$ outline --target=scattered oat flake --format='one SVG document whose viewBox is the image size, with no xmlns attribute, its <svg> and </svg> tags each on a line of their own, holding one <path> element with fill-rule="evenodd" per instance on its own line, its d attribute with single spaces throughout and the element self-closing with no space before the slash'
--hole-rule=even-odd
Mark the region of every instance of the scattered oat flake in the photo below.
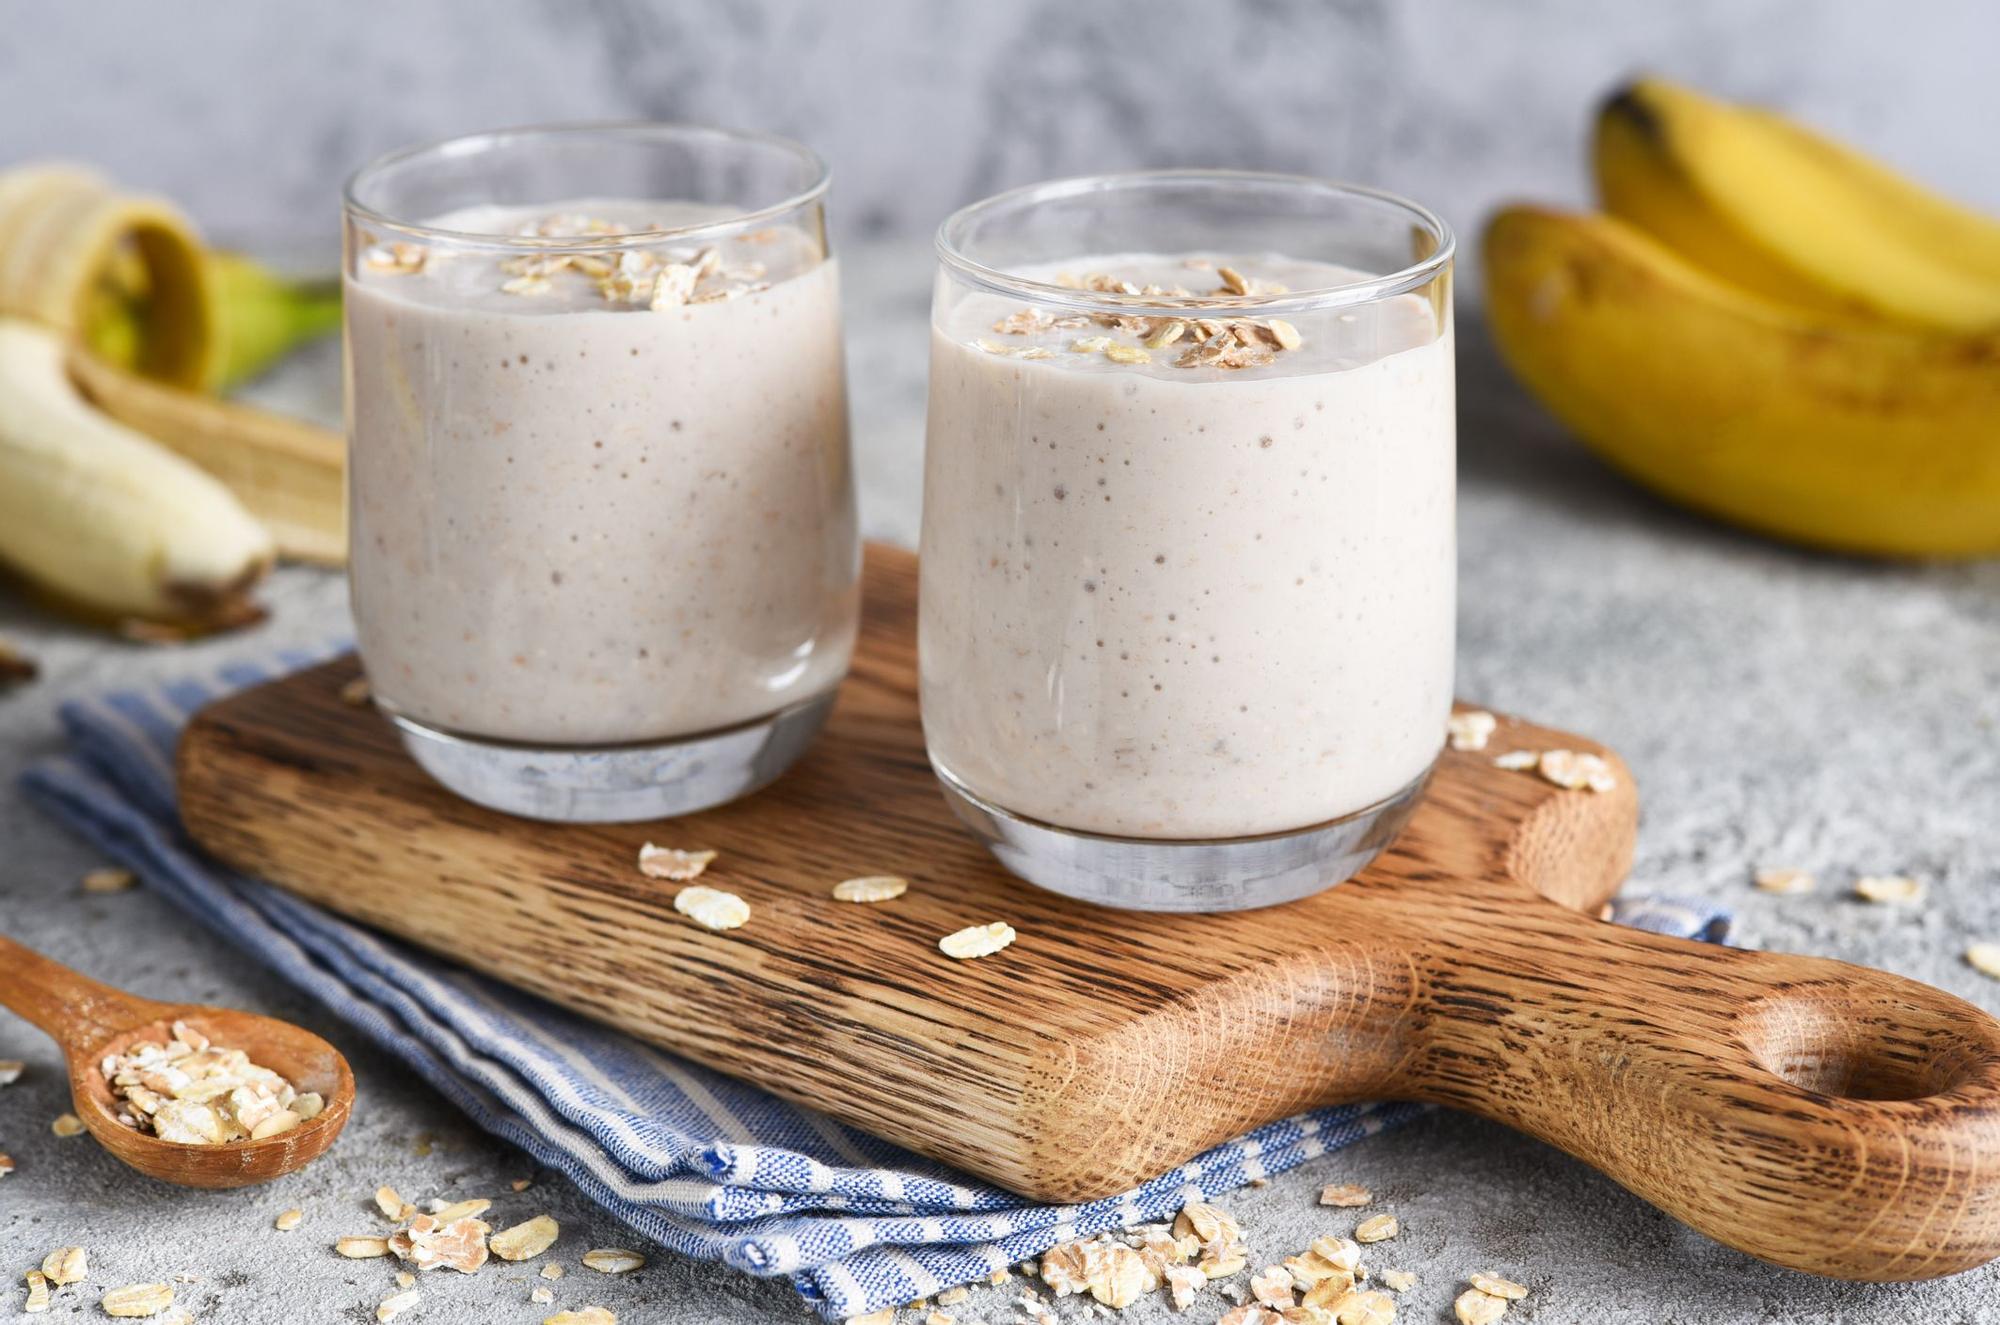
<svg viewBox="0 0 2000 1325">
<path fill-rule="evenodd" d="M 1399 1293 L 1406 1292 L 1417 1285 L 1417 1276 L 1411 1272 L 1395 1269 L 1381 1271 L 1379 1277 L 1385 1287 Z"/>
<path fill-rule="evenodd" d="M 354 707 L 364 707 L 372 702 L 372 690 L 368 677 L 362 676 L 351 679 L 340 688 L 339 697 L 342 703 Z"/>
<path fill-rule="evenodd" d="M 601 1248 L 588 1251 L 581 1258 L 582 1265 L 604 1274 L 621 1274 L 639 1270 L 645 1263 L 645 1257 L 633 1251 L 620 1248 Z"/>
<path fill-rule="evenodd" d="M 1495 767 L 1510 771 L 1524 771 L 1536 768 L 1542 758 L 1539 752 L 1528 750 L 1517 750 L 1498 755 L 1492 760 Z"/>
<path fill-rule="evenodd" d="M 554 1302 L 554 1291 L 544 1285 L 535 1285 L 531 1290 L 529 1298 L 532 1303 L 544 1305 Z"/>
<path fill-rule="evenodd" d="M 481 1215 L 491 1207 L 492 1201 L 485 1199 L 468 1199 L 445 1205 L 432 1212 L 441 1223 L 448 1224 L 460 1219 Z"/>
<path fill-rule="evenodd" d="M 1757 870 L 1753 877 L 1754 886 L 1764 892 L 1782 895 L 1794 895 L 1812 892 L 1816 885 L 1816 877 L 1810 872 L 1802 869 L 1787 867 L 1768 867 Z"/>
<path fill-rule="evenodd" d="M 58 1137 L 73 1137 L 82 1133 L 86 1128 L 79 1117 L 73 1113 L 65 1112 L 56 1117 L 51 1124 L 51 1131 Z"/>
<path fill-rule="evenodd" d="M 1114 342 L 1103 351 L 1106 358 L 1118 363 L 1131 365 L 1151 363 L 1151 354 L 1143 348 L 1118 342 Z"/>
<path fill-rule="evenodd" d="M 26 1313 L 34 1314 L 46 1311 L 50 1303 L 50 1298 L 48 1282 L 40 1270 L 28 1270 L 25 1276 L 28 1287 L 27 1295 L 23 1308 Z"/>
<path fill-rule="evenodd" d="M 1399 1221 L 1394 1215 L 1384 1214 L 1366 1219 L 1354 1229 L 1353 1238 L 1358 1243 L 1369 1244 L 1387 1240 L 1396 1237 L 1400 1231 Z"/>
<path fill-rule="evenodd" d="M 892 1307 L 850 1318 L 845 1321 L 844 1325 L 893 1325 L 897 1310 Z"/>
<path fill-rule="evenodd" d="M 279 1231 L 291 1231 L 299 1226 L 303 1218 L 303 1210 L 298 1208 L 290 1208 L 277 1215 L 273 1222 L 273 1227 Z"/>
<path fill-rule="evenodd" d="M 465 1217 L 446 1224 L 434 1215 L 417 1214 L 406 1226 L 387 1238 L 388 1249 L 400 1259 L 423 1271 L 442 1266 L 461 1273 L 472 1274 L 486 1262 L 488 1255 L 486 1238 L 491 1228 L 480 1219 Z"/>
<path fill-rule="evenodd" d="M 941 1311 L 933 1310 L 925 1316 L 925 1325 L 955 1325 L 956 1317 L 949 1313 Z"/>
<path fill-rule="evenodd" d="M 1600 794 L 1616 787 L 1616 777 L 1603 757 L 1590 753 L 1556 749 L 1542 752 L 1535 767 L 1543 779 L 1565 789 L 1590 791 Z"/>
<path fill-rule="evenodd" d="M 1295 1306 L 1293 1279 L 1291 1272 L 1278 1264 L 1265 1267 L 1250 1279 L 1250 1290 L 1256 1301 L 1272 1308 L 1281 1310 Z"/>
<path fill-rule="evenodd" d="M 173 1289 L 167 1283 L 135 1283 L 109 1289 L 100 1297 L 100 1307 L 108 1315 L 115 1317 L 150 1317 L 170 1306 L 173 1301 Z"/>
<path fill-rule="evenodd" d="M 351 1259 L 364 1259 L 384 1257 L 390 1253 L 386 1237 L 367 1235 L 351 1235 L 337 1239 L 333 1249 L 342 1256 Z"/>
<path fill-rule="evenodd" d="M 600 1306 L 587 1306 L 578 1311 L 564 1310 L 544 1319 L 541 1325 L 616 1325 L 616 1315 L 610 1310 Z"/>
<path fill-rule="evenodd" d="M 1881 875 L 1877 876 L 1864 876 L 1857 879 L 1853 890 L 1856 895 L 1872 903 L 1890 903 L 1911 902 L 1921 899 L 1924 890 L 1921 882 L 1908 876 L 1898 875 Z"/>
<path fill-rule="evenodd" d="M 1102 1247 L 1101 1254 L 1093 1259 L 1088 1280 L 1088 1291 L 1096 1301 L 1115 1310 L 1121 1310 L 1134 1302 L 1144 1293 L 1156 1285 L 1157 1281 L 1138 1253 L 1125 1244 L 1113 1242 Z"/>
<path fill-rule="evenodd" d="M 25 1070 L 25 1063 L 21 1060 L 12 1060 L 0 1059 L 0 1086 L 10 1085 L 19 1079 Z"/>
<path fill-rule="evenodd" d="M 1171 1265 L 1166 1268 L 1164 1277 L 1174 1308 L 1179 1311 L 1184 1311 L 1190 1306 L 1201 1289 L 1207 1285 L 1207 1275 L 1196 1266 L 1182 1265 Z"/>
<path fill-rule="evenodd" d="M 909 889 L 908 880 L 897 876 L 867 876 L 844 880 L 834 887 L 832 895 L 837 900 L 856 903 L 876 903 L 900 897 Z"/>
<path fill-rule="evenodd" d="M 533 1178 L 521 1178 L 512 1181 L 509 1185 L 511 1190 L 517 1194 L 526 1190 L 532 1185 Z"/>
<path fill-rule="evenodd" d="M 715 850 L 691 851 L 657 846 L 647 841 L 640 850 L 637 866 L 646 876 L 679 882 L 690 882 L 701 876 L 718 855 Z"/>
<path fill-rule="evenodd" d="M 1319 1205 L 1348 1208 L 1362 1207 L 1370 1204 L 1374 1199 L 1371 1191 L 1364 1187 L 1352 1184 L 1327 1185 L 1321 1189 L 1318 1200 Z"/>
<path fill-rule="evenodd" d="M 1005 922 L 996 921 L 987 924 L 970 926 L 939 939 L 939 948 L 947 956 L 961 960 L 973 959 L 997 953 L 1012 944 L 1017 936 L 1013 928 Z"/>
<path fill-rule="evenodd" d="M 5 1153 L 0 1153 L 0 1179 L 15 1171 L 16 1165 L 12 1157 Z"/>
<path fill-rule="evenodd" d="M 83 892 L 95 894 L 111 894 L 129 890 L 137 884 L 137 877 L 131 870 L 115 867 L 106 867 L 89 871 L 80 880 Z"/>
<path fill-rule="evenodd" d="M 735 894 L 701 885 L 691 885 L 680 890 L 673 901 L 675 909 L 709 930 L 724 931 L 740 927 L 748 921 L 751 911 L 748 903 Z"/>
<path fill-rule="evenodd" d="M 1453 1303 L 1454 1314 L 1460 1325 L 1492 1325 L 1504 1316 L 1508 1309 L 1508 1301 L 1483 1292 L 1476 1288 L 1470 1288 L 1461 1293 Z"/>
<path fill-rule="evenodd" d="M 1992 942 L 1976 942 L 1968 946 L 1965 952 L 1965 960 L 1977 970 L 1987 976 L 2000 979 L 2000 943 Z"/>
<path fill-rule="evenodd" d="M 408 1288 L 414 1286 L 416 1282 L 416 1276 L 408 1271 L 398 1271 L 393 1278 L 400 1288 Z"/>
<path fill-rule="evenodd" d="M 513 1262 L 530 1259 L 547 1250 L 559 1236 L 559 1226 L 556 1220 L 545 1213 L 488 1236 L 488 1246 L 493 1254 L 503 1260 Z"/>
<path fill-rule="evenodd" d="M 393 1220 L 397 1220 L 409 1217 L 405 1212 L 412 1209 L 393 1186 L 385 1185 L 378 1187 L 373 1195 L 374 1203 L 384 1216 Z"/>
<path fill-rule="evenodd" d="M 544 1263 L 540 1271 L 540 1277 L 547 1279 L 558 1279 L 564 1276 L 564 1267 L 558 1262 Z"/>
<path fill-rule="evenodd" d="M 1492 713 L 1480 710 L 1451 713 L 1447 721 L 1448 742 L 1453 750 L 1474 751 L 1485 749 L 1490 736 L 1497 729 L 1497 720 Z"/>
<path fill-rule="evenodd" d="M 963 1286 L 957 1286 L 945 1290 L 937 1294 L 936 1301 L 941 1306 L 951 1306 L 963 1303 L 970 1298 L 970 1291 Z"/>
<path fill-rule="evenodd" d="M 391 1321 L 404 1312 L 417 1305 L 421 1298 L 421 1291 L 412 1287 L 394 1294 L 382 1300 L 376 1307 L 375 1318 L 381 1322 Z"/>
<path fill-rule="evenodd" d="M 1469 1276 L 1469 1282 L 1478 1290 L 1492 1296 L 1509 1300 L 1518 1300 L 1528 1296 L 1528 1289 L 1519 1283 L 1486 1273 L 1475 1273 Z"/>
<path fill-rule="evenodd" d="M 86 1248 L 79 1246 L 57 1248 L 46 1255 L 41 1265 L 41 1273 L 53 1284 L 61 1286 L 79 1282 L 88 1276 L 88 1258 Z"/>
</svg>

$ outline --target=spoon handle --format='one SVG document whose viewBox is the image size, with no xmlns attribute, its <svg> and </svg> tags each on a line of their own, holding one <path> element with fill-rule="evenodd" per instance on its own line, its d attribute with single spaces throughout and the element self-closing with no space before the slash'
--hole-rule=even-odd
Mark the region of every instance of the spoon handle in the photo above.
<svg viewBox="0 0 2000 1325">
<path fill-rule="evenodd" d="M 113 1033 L 163 1014 L 167 1006 L 137 997 L 99 983 L 0 934 L 0 1003 L 48 1033 L 68 1050 L 86 1052 Z"/>
</svg>

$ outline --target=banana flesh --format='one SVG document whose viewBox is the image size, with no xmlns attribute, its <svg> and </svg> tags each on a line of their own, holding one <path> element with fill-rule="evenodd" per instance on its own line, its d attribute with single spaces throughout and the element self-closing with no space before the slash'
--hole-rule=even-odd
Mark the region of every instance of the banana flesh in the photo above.
<svg viewBox="0 0 2000 1325">
<path fill-rule="evenodd" d="M 47 592 L 107 616 L 177 623 L 196 628 L 242 619 L 248 608 L 248 591 L 266 571 L 275 553 L 270 536 L 217 479 L 93 408 L 76 390 L 65 371 L 66 336 L 18 317 L 0 317 L 0 558 Z"/>
<path fill-rule="evenodd" d="M 1722 102 L 1661 79 L 1642 79 L 1613 95 L 1598 112 L 1593 161 L 1603 208 L 1653 235 L 1698 265 L 1744 288 L 1789 305 L 1843 317 L 1879 319 L 1964 333 L 2000 330 L 2000 224 L 1932 193 L 1858 154 L 1769 112 Z"/>
<path fill-rule="evenodd" d="M 2000 335 L 1970 336 L 1883 323 L 1865 324 L 1779 304 L 1717 278 L 1630 224 L 1610 217 L 1515 206 L 1490 222 L 1484 248 L 1487 313 L 1502 353 L 1519 376 L 1561 419 L 1610 462 L 1673 499 L 1757 530 L 1829 549 L 1893 556 L 1973 556 L 2000 552 Z"/>
</svg>

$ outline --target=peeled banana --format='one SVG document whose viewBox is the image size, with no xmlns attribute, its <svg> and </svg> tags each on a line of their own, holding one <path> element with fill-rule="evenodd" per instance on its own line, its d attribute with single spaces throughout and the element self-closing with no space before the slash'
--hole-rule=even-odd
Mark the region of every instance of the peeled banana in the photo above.
<svg viewBox="0 0 2000 1325">
<path fill-rule="evenodd" d="M 65 371 L 66 338 L 61 332 L 15 317 L 0 317 L 0 558 L 53 595 L 106 616 L 168 622 L 195 628 L 239 621 L 249 612 L 248 591 L 267 570 L 275 553 L 270 536 L 217 479 L 93 408 L 76 390 Z"/>
<path fill-rule="evenodd" d="M 1672 498 L 1755 529 L 1829 549 L 1896 556 L 1968 556 L 2000 552 L 2000 335 L 1964 335 L 1892 324 L 1859 322 L 1781 304 L 1720 279 L 1620 218 L 1514 206 L 1492 219 L 1484 243 L 1487 314 L 1503 356 L 1549 407 L 1607 460 Z"/>
<path fill-rule="evenodd" d="M 1721 102 L 1663 79 L 1641 79 L 1608 98 L 1597 117 L 1593 162 L 1604 210 L 1646 231 L 1696 264 L 1733 283 L 1789 305 L 1844 317 L 1867 317 L 1959 332 L 2000 331 L 2000 223 L 1954 204 L 1860 155 L 1768 111 Z"/>
</svg>

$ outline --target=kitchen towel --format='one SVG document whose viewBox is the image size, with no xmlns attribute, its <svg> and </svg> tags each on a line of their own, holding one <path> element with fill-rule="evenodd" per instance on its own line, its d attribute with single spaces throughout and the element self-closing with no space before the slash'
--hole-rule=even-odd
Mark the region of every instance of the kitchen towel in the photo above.
<svg viewBox="0 0 2000 1325">
<path fill-rule="evenodd" d="M 262 960 L 424 1077 L 486 1129 L 568 1176 L 591 1198 L 644 1235 L 674 1250 L 765 1276 L 786 1276 L 826 1318 L 843 1319 L 970 1282 L 1073 1237 L 1169 1218 L 1189 1199 L 1214 1197 L 1390 1127 L 1422 1111 L 1421 1106 L 1377 1102 L 1316 1110 L 1259 1128 L 1117 1197 L 1062 1207 L 1036 1204 L 399 943 L 204 858 L 179 829 L 172 774 L 173 749 L 187 717 L 211 699 L 325 657 L 291 652 L 261 664 L 235 663 L 200 678 L 68 703 L 62 711 L 70 748 L 28 770 L 23 782 L 30 797 L 198 919 Z M 1704 903 L 1634 896 L 1616 903 L 1616 920 L 1654 930 L 1721 940 L 1728 918 Z"/>
</svg>

